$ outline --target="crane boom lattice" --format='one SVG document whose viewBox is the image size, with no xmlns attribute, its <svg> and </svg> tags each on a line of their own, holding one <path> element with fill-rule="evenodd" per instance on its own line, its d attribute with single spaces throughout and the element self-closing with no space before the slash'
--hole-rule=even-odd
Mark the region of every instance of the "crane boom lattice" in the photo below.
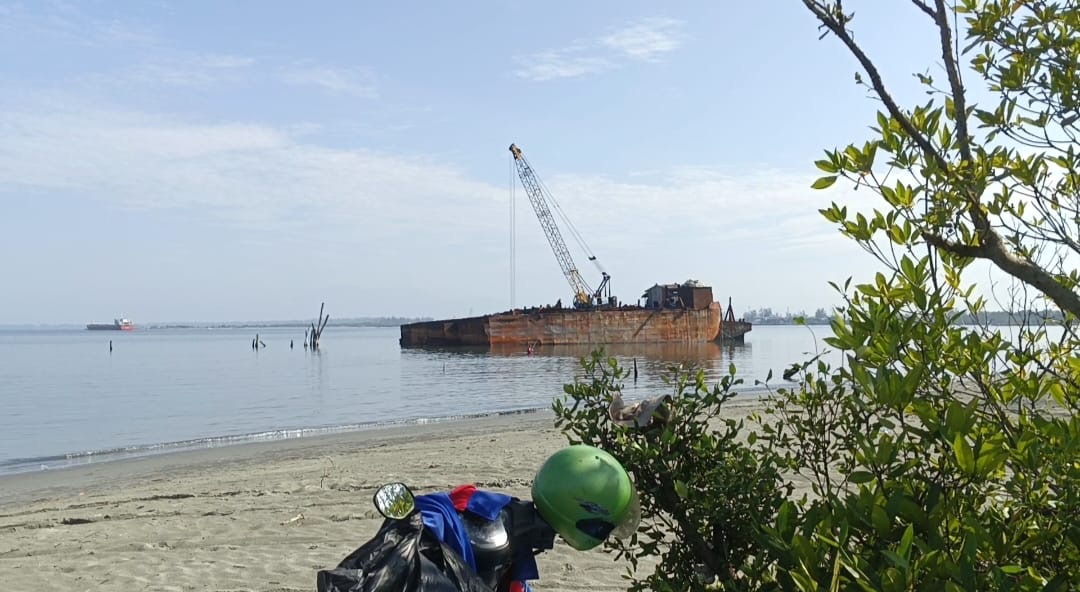
<svg viewBox="0 0 1080 592">
<path fill-rule="evenodd" d="M 565 277 L 574 291 L 576 304 L 588 306 L 592 303 L 593 292 L 581 275 L 568 249 L 547 203 L 543 186 L 519 148 L 512 144 L 509 148 L 513 156 L 519 177 Z"/>
</svg>

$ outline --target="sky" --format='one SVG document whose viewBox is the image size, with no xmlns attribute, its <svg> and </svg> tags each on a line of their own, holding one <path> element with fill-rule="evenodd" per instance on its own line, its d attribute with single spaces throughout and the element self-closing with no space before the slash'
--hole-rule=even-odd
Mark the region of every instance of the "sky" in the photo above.
<svg viewBox="0 0 1080 592">
<path fill-rule="evenodd" d="M 609 274 L 614 295 L 633 303 L 652 284 L 700 280 L 739 310 L 810 311 L 840 303 L 828 281 L 867 279 L 877 263 L 817 213 L 834 200 L 868 211 L 872 197 L 838 184 L 826 192 L 810 189 L 823 150 L 867 140 L 877 105 L 853 80 L 858 65 L 836 39 L 821 39 L 815 20 L 798 0 L 651 2 L 486 2 L 58 1 L 0 2 L 0 202 L 0 324 L 105 322 L 121 314 L 140 322 L 300 319 L 314 317 L 321 301 L 336 318 L 375 316 L 454 317 L 571 300 L 570 290 L 513 170 L 508 145 L 516 143 Z M 855 30 L 903 105 L 926 101 L 912 74 L 935 69 L 936 38 L 924 16 L 904 0 L 845 1 L 856 13 Z M 585 280 L 595 287 L 601 275 L 563 231 Z"/>
</svg>

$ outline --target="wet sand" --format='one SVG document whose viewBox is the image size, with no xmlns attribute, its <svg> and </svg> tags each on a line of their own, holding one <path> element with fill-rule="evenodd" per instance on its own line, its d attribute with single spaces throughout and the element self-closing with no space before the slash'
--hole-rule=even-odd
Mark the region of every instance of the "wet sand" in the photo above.
<svg viewBox="0 0 1080 592">
<path fill-rule="evenodd" d="M 385 482 L 404 481 L 418 493 L 446 490 L 465 482 L 528 499 L 532 476 L 547 456 L 567 443 L 553 427 L 549 410 L 525 414 L 390 428 L 320 437 L 239 445 L 0 477 L 0 579 L 5 590 L 140 590 L 199 591 L 208 590 L 284 592 L 314 590 L 316 570 L 331 567 L 375 533 L 382 519 L 370 503 L 375 489 Z M 625 565 L 600 550 L 578 553 L 558 540 L 555 549 L 539 556 L 540 578 L 536 590 L 626 590 Z M 732 406 L 732 415 L 744 415 L 757 405 Z"/>
</svg>

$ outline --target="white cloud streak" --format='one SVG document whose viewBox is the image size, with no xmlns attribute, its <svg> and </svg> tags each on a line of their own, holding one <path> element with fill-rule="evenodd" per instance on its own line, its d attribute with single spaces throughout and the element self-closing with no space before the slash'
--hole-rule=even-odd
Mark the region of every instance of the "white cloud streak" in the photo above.
<svg viewBox="0 0 1080 592">
<path fill-rule="evenodd" d="M 681 33 L 682 22 L 672 19 L 654 18 L 645 20 L 605 36 L 600 39 L 601 44 L 631 59 L 645 61 L 655 61 L 662 55 L 676 50 L 683 43 L 683 37 Z"/>
<path fill-rule="evenodd" d="M 141 23 L 99 18 L 82 10 L 79 5 L 67 2 L 43 0 L 39 2 L 0 6 L 0 33 L 18 38 L 31 39 L 39 42 L 43 39 L 85 47 L 102 47 L 107 46 L 137 48 L 143 48 L 157 45 L 160 41 L 155 29 Z"/>
<path fill-rule="evenodd" d="M 244 56 L 213 54 L 179 54 L 167 57 L 160 55 L 149 59 L 119 74 L 88 77 L 90 81 L 123 83 L 134 82 L 151 85 L 163 85 L 179 87 L 207 87 L 227 82 L 239 80 L 248 76 L 257 59 Z"/>
<path fill-rule="evenodd" d="M 501 182 L 475 181 L 456 168 L 422 156 L 401 156 L 360 149 L 334 149 L 308 143 L 288 129 L 256 124 L 207 124 L 126 111 L 87 108 L 74 111 L 59 108 L 35 113 L 0 109 L 0 192 L 15 194 L 26 188 L 77 195 L 136 208 L 195 208 L 210 216 L 240 224 L 279 228 L 353 221 L 381 234 L 428 224 L 435 228 L 447 221 L 497 234 L 505 221 L 506 188 Z M 809 244 L 833 235 L 816 213 L 828 200 L 808 188 L 812 177 L 771 170 L 733 172 L 709 168 L 683 168 L 655 175 L 648 181 L 611 180 L 601 176 L 553 175 L 545 181 L 567 213 L 592 242 L 629 245 L 676 234 L 709 236 L 724 241 L 766 237 L 774 246 Z"/>
<path fill-rule="evenodd" d="M 514 72 L 518 77 L 534 81 L 545 81 L 557 79 L 582 77 L 622 67 L 631 62 L 657 62 L 663 56 L 678 49 L 685 41 L 681 21 L 663 18 L 648 18 L 593 39 L 576 42 L 564 48 L 547 50 L 528 55 L 515 56 L 515 61 L 521 66 Z"/>
<path fill-rule="evenodd" d="M 615 64 L 611 61 L 602 57 L 582 55 L 576 55 L 573 49 L 547 51 L 524 58 L 518 59 L 519 63 L 527 64 L 515 73 L 520 77 L 534 81 L 544 81 L 556 79 L 580 77 L 601 72 L 613 68 Z"/>
<path fill-rule="evenodd" d="M 174 214 L 198 228 L 219 225 L 234 227 L 247 240 L 269 240 L 278 245 L 267 257 L 285 256 L 284 245 L 316 242 L 337 266 L 357 265 L 363 284 L 402 285 L 421 294 L 395 311 L 465 314 L 452 303 L 471 302 L 483 311 L 505 305 L 499 292 L 506 267 L 508 198 L 503 166 L 495 166 L 489 179 L 473 177 L 455 165 L 426 156 L 320 146 L 289 128 L 252 123 L 210 123 L 59 101 L 15 108 L 0 105 L 0 172 L 0 217 L 5 216 L 5 206 L 21 198 L 85 200 L 111 207 Z M 803 265 L 809 256 L 827 266 L 841 252 L 853 251 L 816 212 L 831 199 L 848 199 L 809 190 L 813 176 L 768 169 L 736 171 L 697 166 L 613 179 L 598 175 L 569 175 L 540 171 L 548 187 L 608 270 L 616 274 L 624 297 L 656 281 L 680 281 L 689 277 L 718 282 L 736 272 L 752 286 L 768 265 Z M 555 301 L 565 289 L 545 239 L 519 186 L 517 194 L 519 293 L 536 302 Z M 738 287 L 743 301 L 765 298 L 752 291 L 766 288 Z M 807 266 L 779 272 L 813 275 Z M 828 275 L 832 280 L 848 272 L 843 264 Z M 577 255 L 581 254 L 564 226 L 564 237 Z"/>
<path fill-rule="evenodd" d="M 0 6 L 0 34 L 38 44 L 45 40 L 54 45 L 66 45 L 76 48 L 106 48 L 126 50 L 127 64 L 100 71 L 89 71 L 77 77 L 78 82 L 109 88 L 137 85 L 195 88 L 210 88 L 221 84 L 264 81 L 295 86 L 307 86 L 335 94 L 363 98 L 377 98 L 378 94 L 371 73 L 359 68 L 347 68 L 308 62 L 293 62 L 270 56 L 261 57 L 192 51 L 178 47 L 151 27 L 137 22 L 97 18 L 76 4 L 43 1 L 37 5 Z"/>
<path fill-rule="evenodd" d="M 296 64 L 282 70 L 281 75 L 282 80 L 288 84 L 300 86 L 313 86 L 337 94 L 373 99 L 378 97 L 376 86 L 371 82 L 369 74 L 357 69 L 345 69 L 309 64 Z"/>
<path fill-rule="evenodd" d="M 663 173 L 650 182 L 613 181 L 602 177 L 557 176 L 547 183 L 555 195 L 575 196 L 573 202 L 564 205 L 572 218 L 594 220 L 605 234 L 622 243 L 630 244 L 636 241 L 662 239 L 665 235 L 708 236 L 713 242 L 730 242 L 753 239 L 772 248 L 834 241 L 837 235 L 816 211 L 827 203 L 827 197 L 808 188 L 813 176 L 777 170 L 762 169 L 734 172 L 721 169 L 696 167 L 679 169 Z M 635 228 L 632 234 L 619 231 L 629 227 Z"/>
<path fill-rule="evenodd" d="M 203 215 L 270 229 L 365 218 L 377 210 L 386 220 L 407 220 L 417 208 L 430 208 L 446 216 L 449 209 L 500 199 L 492 187 L 470 181 L 454 169 L 419 158 L 394 157 L 363 150 L 336 150 L 298 142 L 284 131 L 261 125 L 192 123 L 132 112 L 98 110 L 33 114 L 6 111 L 0 114 L 0 191 L 15 194 L 27 188 L 80 196 L 136 208 L 179 208 L 205 211 Z M 389 231 L 387 225 L 372 225 L 371 231 Z"/>
</svg>

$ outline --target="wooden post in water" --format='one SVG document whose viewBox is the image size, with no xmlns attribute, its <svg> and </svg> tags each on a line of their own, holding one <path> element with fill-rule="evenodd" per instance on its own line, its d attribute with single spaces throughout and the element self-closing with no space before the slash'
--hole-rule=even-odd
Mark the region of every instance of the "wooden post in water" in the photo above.
<svg viewBox="0 0 1080 592">
<path fill-rule="evenodd" d="M 310 341 L 312 350 L 317 351 L 319 348 L 322 333 L 329 319 L 329 314 L 324 315 L 325 302 L 321 303 L 319 317 L 316 322 L 311 324 L 310 333 Z"/>
</svg>

